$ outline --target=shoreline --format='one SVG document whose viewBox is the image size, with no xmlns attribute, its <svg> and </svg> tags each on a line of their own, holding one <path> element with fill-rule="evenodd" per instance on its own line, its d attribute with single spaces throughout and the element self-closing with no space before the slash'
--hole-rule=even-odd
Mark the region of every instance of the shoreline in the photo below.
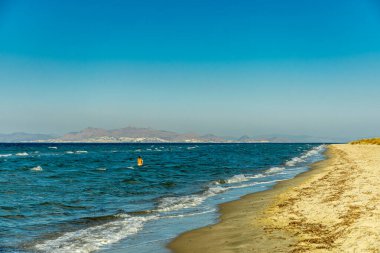
<svg viewBox="0 0 380 253">
<path fill-rule="evenodd" d="M 367 186 L 366 195 L 364 199 L 358 190 L 374 172 L 368 169 L 379 164 L 380 147 L 365 145 L 338 144 L 329 146 L 325 153 L 326 159 L 312 164 L 309 170 L 298 175 L 292 179 L 280 182 L 269 190 L 246 195 L 237 200 L 221 204 L 219 208 L 220 217 L 218 223 L 183 233 L 177 237 L 167 245 L 168 249 L 176 253 L 183 253 L 200 252 L 204 253 L 245 252 L 337 252 L 341 251 L 374 252 L 380 248 L 380 233 L 371 230 L 372 221 L 368 223 L 373 217 L 380 217 L 374 205 L 379 201 L 380 184 Z M 370 234 L 366 233 L 367 238 L 359 243 L 360 237 L 363 232 L 363 226 L 369 226 Z M 376 187 L 377 192 L 371 192 L 372 187 Z M 360 222 L 360 217 L 368 218 Z"/>
</svg>

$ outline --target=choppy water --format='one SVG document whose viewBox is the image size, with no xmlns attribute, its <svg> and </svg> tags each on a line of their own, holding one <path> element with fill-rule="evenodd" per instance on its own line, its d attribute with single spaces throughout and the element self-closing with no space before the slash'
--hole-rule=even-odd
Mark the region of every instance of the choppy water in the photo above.
<svg viewBox="0 0 380 253">
<path fill-rule="evenodd" d="M 310 163 L 322 159 L 324 145 L 312 144 L 138 144 L 0 144 L 0 252 L 91 252 L 95 251 L 116 252 L 167 252 L 165 245 L 169 240 L 184 231 L 215 222 L 217 218 L 217 204 L 235 199 L 245 194 L 270 188 L 278 181 L 291 178 L 307 169 Z M 144 160 L 144 167 L 136 167 L 136 159 L 140 154 Z"/>
</svg>

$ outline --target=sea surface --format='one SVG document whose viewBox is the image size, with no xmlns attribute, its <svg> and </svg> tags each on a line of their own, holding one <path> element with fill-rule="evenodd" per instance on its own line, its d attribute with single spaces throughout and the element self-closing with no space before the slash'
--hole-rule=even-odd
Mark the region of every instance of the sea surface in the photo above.
<svg viewBox="0 0 380 253">
<path fill-rule="evenodd" d="M 269 189 L 279 181 L 289 179 L 302 172 L 308 170 L 310 163 L 323 159 L 325 145 L 319 144 L 0 144 L 0 252 L 106 252 L 119 253 L 123 252 L 140 253 L 150 252 L 165 253 L 170 252 L 164 247 L 168 242 L 182 232 L 217 222 L 218 218 L 217 205 L 221 203 L 236 199 L 245 194 Z M 144 159 L 144 166 L 136 167 L 136 160 L 139 155 Z"/>
</svg>

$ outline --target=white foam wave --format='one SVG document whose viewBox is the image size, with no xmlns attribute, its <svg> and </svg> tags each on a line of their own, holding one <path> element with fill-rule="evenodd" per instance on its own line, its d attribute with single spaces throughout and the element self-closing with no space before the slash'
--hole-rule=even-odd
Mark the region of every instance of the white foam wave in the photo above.
<svg viewBox="0 0 380 253">
<path fill-rule="evenodd" d="M 269 184 L 281 181 L 283 181 L 283 179 L 280 179 L 276 180 L 267 181 L 259 182 L 253 182 L 251 183 L 238 185 L 226 187 L 226 190 L 233 189 L 243 188 L 255 186 L 256 185 Z"/>
<path fill-rule="evenodd" d="M 0 157 L 8 157 L 12 156 L 12 154 L 0 154 Z"/>
<path fill-rule="evenodd" d="M 100 167 L 100 168 L 95 169 L 99 171 L 104 171 L 108 169 L 104 167 Z"/>
<path fill-rule="evenodd" d="M 248 178 L 244 175 L 242 174 L 238 174 L 240 175 L 236 175 L 232 177 L 231 178 L 226 180 L 225 182 L 230 184 L 235 183 L 247 181 L 250 179 Z"/>
<path fill-rule="evenodd" d="M 227 190 L 225 187 L 217 186 L 213 186 L 215 187 L 211 187 L 203 194 L 206 198 L 211 197 L 215 195 L 223 192 Z"/>
<path fill-rule="evenodd" d="M 76 151 L 67 151 L 64 153 L 69 154 L 84 154 L 89 152 L 84 150 L 83 150 L 80 150 Z"/>
<path fill-rule="evenodd" d="M 281 172 L 286 168 L 283 167 L 273 167 L 265 171 L 266 174 L 273 174 Z"/>
<path fill-rule="evenodd" d="M 214 185 L 220 185 L 222 181 L 223 184 L 233 184 L 248 181 L 252 179 L 262 178 L 268 176 L 263 174 L 259 173 L 261 174 L 250 175 L 246 175 L 242 174 L 235 175 L 230 178 L 226 180 L 222 180 L 213 182 Z"/>
<path fill-rule="evenodd" d="M 30 169 L 33 171 L 42 171 L 43 170 L 41 166 L 37 166 Z"/>
<path fill-rule="evenodd" d="M 252 179 L 267 177 L 263 174 L 258 174 L 250 176 L 241 174 L 238 175 L 236 175 L 225 181 L 226 184 L 233 184 L 230 186 L 221 186 L 219 182 L 213 182 L 207 191 L 206 191 L 201 194 L 197 194 L 185 196 L 175 197 L 169 197 L 163 198 L 160 202 L 156 211 L 161 212 L 169 212 L 184 209 L 195 207 L 201 204 L 207 199 L 211 197 L 231 189 L 250 187 L 255 185 L 275 182 L 280 180 L 269 181 L 263 182 L 254 182 L 247 184 L 237 184 L 239 183 L 248 181 Z"/>
<path fill-rule="evenodd" d="M 195 207 L 200 205 L 207 199 L 211 197 L 231 189 L 234 189 L 250 187 L 257 185 L 274 183 L 275 182 L 282 181 L 280 178 L 279 180 L 275 180 L 259 182 L 253 182 L 245 184 L 240 184 L 227 186 L 223 187 L 218 185 L 209 188 L 208 190 L 201 194 L 197 195 L 196 194 L 192 195 L 177 197 L 167 197 L 162 199 L 156 210 L 158 212 L 168 212 Z"/>
<path fill-rule="evenodd" d="M 38 251 L 47 252 L 71 253 L 75 252 L 80 253 L 94 252 L 102 248 L 103 246 L 115 243 L 131 235 L 138 233 L 147 221 L 153 220 L 158 218 L 158 216 L 138 216 L 120 215 L 121 219 L 103 224 L 72 232 L 68 232 L 57 238 L 52 240 L 48 240 L 34 246 Z"/>
<path fill-rule="evenodd" d="M 57 147 L 53 146 L 47 148 L 51 149 L 59 149 Z"/>
<path fill-rule="evenodd" d="M 216 209 L 209 209 L 211 210 L 207 210 L 202 212 L 195 212 L 184 214 L 171 215 L 163 216 L 161 217 L 170 218 L 177 218 L 188 217 L 193 216 L 200 215 L 208 213 L 216 212 L 218 210 Z"/>
<path fill-rule="evenodd" d="M 304 162 L 304 160 L 298 157 L 295 157 L 285 163 L 286 166 L 294 166 L 299 163 Z"/>
<path fill-rule="evenodd" d="M 21 153 L 16 153 L 16 156 L 26 156 L 30 155 L 26 152 L 19 152 Z"/>
<path fill-rule="evenodd" d="M 162 199 L 161 202 L 158 206 L 157 211 L 160 212 L 167 212 L 179 210 L 194 207 L 199 205 L 206 199 L 205 196 L 199 195 L 187 195 L 189 196 L 173 197 L 167 197 Z"/>
<path fill-rule="evenodd" d="M 261 174 L 262 173 L 251 176 L 245 176 L 249 179 L 253 179 L 267 177 L 267 175 Z"/>
<path fill-rule="evenodd" d="M 315 147 L 301 155 L 302 156 L 296 157 L 295 157 L 285 163 L 286 166 L 295 166 L 300 163 L 305 162 L 307 158 L 317 155 L 324 151 L 326 147 L 326 145 L 320 145 L 316 147 Z"/>
<path fill-rule="evenodd" d="M 214 187 L 209 187 L 208 190 L 199 195 L 195 194 L 191 195 L 176 197 L 167 197 L 162 199 L 156 210 L 156 211 L 161 212 L 167 212 L 185 209 L 197 206 L 201 204 L 208 198 L 214 196 L 227 190 L 227 188 L 219 186 L 212 186 Z"/>
</svg>

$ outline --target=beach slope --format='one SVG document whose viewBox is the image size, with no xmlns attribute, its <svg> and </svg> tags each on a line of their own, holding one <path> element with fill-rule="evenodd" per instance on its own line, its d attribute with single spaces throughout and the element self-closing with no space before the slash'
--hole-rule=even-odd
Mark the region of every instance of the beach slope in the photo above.
<svg viewBox="0 0 380 253">
<path fill-rule="evenodd" d="M 271 190 L 248 195 L 236 201 L 220 205 L 221 218 L 219 223 L 182 234 L 169 244 L 168 248 L 175 252 L 181 253 L 200 252 L 204 253 L 247 252 L 380 252 L 380 186 L 378 178 L 380 174 L 380 146 L 372 145 L 358 145 L 343 144 L 339 145 L 330 145 L 326 153 L 327 159 L 313 165 L 311 170 L 298 176 L 291 180 L 281 182 Z"/>
</svg>

